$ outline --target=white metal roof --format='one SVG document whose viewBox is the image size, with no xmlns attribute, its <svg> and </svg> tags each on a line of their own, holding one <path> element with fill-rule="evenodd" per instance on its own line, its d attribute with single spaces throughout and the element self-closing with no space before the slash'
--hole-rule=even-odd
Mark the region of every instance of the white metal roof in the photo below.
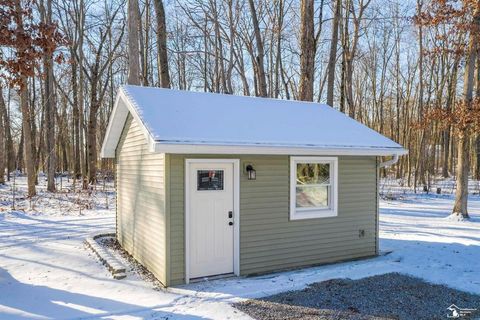
<svg viewBox="0 0 480 320">
<path fill-rule="evenodd" d="M 384 155 L 403 154 L 408 153 L 402 146 L 329 106 L 316 103 L 210 93 L 205 93 L 128 85 L 120 88 L 115 106 L 110 119 L 102 149 L 102 157 L 114 157 L 117 144 L 127 116 L 129 112 L 141 124 L 152 150 L 157 152 L 188 153 L 315 154 L 341 155 L 345 154 L 372 155 Z"/>
</svg>

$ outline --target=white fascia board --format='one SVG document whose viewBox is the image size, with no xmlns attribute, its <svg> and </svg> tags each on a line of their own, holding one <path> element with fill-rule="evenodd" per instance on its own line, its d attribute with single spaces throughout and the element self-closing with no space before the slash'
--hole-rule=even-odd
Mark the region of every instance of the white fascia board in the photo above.
<svg viewBox="0 0 480 320">
<path fill-rule="evenodd" d="M 115 152 L 128 115 L 130 113 L 144 134 L 149 146 L 149 151 L 155 152 L 155 141 L 145 125 L 136 108 L 133 104 L 122 88 L 120 88 L 118 92 L 114 107 L 109 121 L 100 154 L 101 158 L 115 158 Z"/>
<path fill-rule="evenodd" d="M 128 115 L 128 109 L 121 105 L 120 100 L 122 95 L 117 94 L 113 110 L 112 110 L 105 134 L 100 153 L 100 158 L 114 158 L 115 154 L 116 146 L 127 117 Z M 117 140 L 115 138 L 118 136 Z"/>
<path fill-rule="evenodd" d="M 196 144 L 179 144 L 155 142 L 154 151 L 158 153 L 198 154 L 259 154 L 282 155 L 344 155 L 375 156 L 404 155 L 408 153 L 407 149 L 399 148 L 331 148 L 309 147 L 294 147 L 260 146 L 238 145 L 218 145 Z"/>
</svg>

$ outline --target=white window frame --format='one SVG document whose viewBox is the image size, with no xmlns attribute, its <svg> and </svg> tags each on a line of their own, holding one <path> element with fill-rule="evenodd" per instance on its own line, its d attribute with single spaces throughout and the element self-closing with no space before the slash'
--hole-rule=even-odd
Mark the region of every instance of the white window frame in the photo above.
<svg viewBox="0 0 480 320">
<path fill-rule="evenodd" d="M 306 157 L 292 156 L 290 159 L 290 220 L 296 220 L 320 218 L 330 217 L 334 217 L 338 215 L 338 157 Z M 296 208 L 297 166 L 300 163 L 313 163 L 330 164 L 330 179 L 329 206 L 326 208 L 322 207 L 308 208 Z"/>
</svg>

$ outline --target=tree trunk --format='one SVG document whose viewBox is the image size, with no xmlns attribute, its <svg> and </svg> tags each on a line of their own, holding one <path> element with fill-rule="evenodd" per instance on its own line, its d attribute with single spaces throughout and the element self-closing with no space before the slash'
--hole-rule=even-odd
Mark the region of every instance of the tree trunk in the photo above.
<svg viewBox="0 0 480 320">
<path fill-rule="evenodd" d="M 458 152 L 457 175 L 457 188 L 455 198 L 455 202 L 453 210 L 453 214 L 465 218 L 469 218 L 467 207 L 468 205 L 468 188 L 469 170 L 470 152 L 469 148 L 470 136 L 468 129 L 462 129 L 458 139 Z M 472 106 L 475 72 L 475 68 L 478 46 L 478 37 L 473 34 L 470 34 L 468 53 L 468 58 L 465 65 L 464 88 L 464 104 L 462 107 L 467 108 L 467 112 L 471 110 Z M 473 28 L 480 28 L 480 8 L 476 8 L 473 18 Z"/>
<path fill-rule="evenodd" d="M 250 11 L 251 11 L 253 27 L 255 36 L 257 49 L 256 66 L 255 71 L 256 69 L 256 78 L 258 82 L 258 95 L 262 97 L 268 97 L 266 79 L 264 67 L 264 51 L 263 42 L 260 29 L 254 2 L 253 0 L 249 0 Z"/>
<path fill-rule="evenodd" d="M 5 171 L 6 164 L 5 162 L 6 157 L 5 149 L 6 151 L 5 145 L 6 147 L 5 140 L 5 130 L 3 118 L 3 112 L 0 112 L 0 184 L 5 184 Z M 5 108 L 5 104 L 2 91 L 0 87 L 0 110 L 2 110 Z"/>
<path fill-rule="evenodd" d="M 32 124 L 31 122 L 33 117 L 29 108 L 28 85 L 27 77 L 24 75 L 20 75 L 18 86 L 18 94 L 20 98 L 20 107 L 22 115 L 23 146 L 24 153 L 23 155 L 27 176 L 28 196 L 32 197 L 36 195 L 36 190 L 35 186 L 36 178 L 34 155 L 32 136 Z M 15 7 L 17 18 L 16 20 L 17 24 L 17 31 L 22 34 L 23 23 L 21 2 L 18 0 L 15 3 Z M 24 48 L 20 46 L 18 54 L 21 56 L 27 54 Z"/>
<path fill-rule="evenodd" d="M 460 216 L 464 218 L 469 218 L 467 207 L 468 205 L 468 185 L 469 163 L 469 139 L 465 131 L 465 134 L 461 135 L 458 139 L 457 153 L 458 157 L 457 170 L 457 187 L 455 197 L 455 202 L 454 207 L 452 213 L 455 215 Z"/>
<path fill-rule="evenodd" d="M 355 10 L 353 1 L 347 0 L 345 7 L 344 48 L 345 64 L 344 68 L 346 73 L 345 78 L 345 89 L 344 93 L 346 96 L 347 103 L 349 107 L 349 116 L 354 119 L 356 115 L 356 108 L 353 97 L 353 64 L 360 35 L 360 26 L 365 10 L 368 6 L 371 0 L 361 0 L 358 4 L 358 12 Z M 354 28 L 350 44 L 349 28 L 350 12 L 352 15 Z"/>
<path fill-rule="evenodd" d="M 47 72 L 46 83 L 46 87 L 47 99 L 45 108 L 46 116 L 46 141 L 45 141 L 47 152 L 47 190 L 50 192 L 55 192 L 55 183 L 56 161 L 56 153 L 55 124 L 55 105 L 53 87 L 53 68 L 49 67 Z M 54 60 L 51 58 L 49 64 L 52 65 Z"/>
<path fill-rule="evenodd" d="M 20 135 L 20 140 L 17 152 L 15 163 L 15 170 L 19 170 L 21 172 L 25 172 L 24 167 L 24 138 L 23 123 Z"/>
<path fill-rule="evenodd" d="M 339 108 L 341 112 L 345 113 L 345 103 L 346 83 L 346 79 L 345 77 L 346 73 L 346 69 L 347 49 L 349 41 L 348 42 L 349 32 L 348 22 L 349 20 L 349 10 L 344 10 L 345 15 L 343 16 L 341 11 L 342 24 L 340 25 L 341 31 L 342 57 L 341 68 L 340 91 L 340 95 Z M 349 4 L 349 0 L 347 0 L 347 4 Z"/>
<path fill-rule="evenodd" d="M 139 60 L 140 55 L 139 50 L 139 29 L 138 31 L 139 21 L 140 17 L 138 15 L 139 11 L 138 6 L 138 0 L 128 0 L 128 81 L 127 79 L 128 84 L 136 85 L 140 85 L 141 83 L 140 65 Z M 90 122 L 89 124 L 89 130 L 90 128 Z"/>
<path fill-rule="evenodd" d="M 36 90 L 29 90 L 28 93 L 33 93 L 29 103 L 26 104 L 29 108 L 30 120 L 29 120 L 31 127 L 31 138 L 32 158 L 34 162 L 35 181 L 35 185 L 38 185 L 38 175 L 40 164 L 40 152 L 43 148 L 44 139 L 42 139 L 42 132 L 39 132 L 40 139 L 38 139 L 38 148 L 36 143 L 37 127 L 35 119 L 35 110 L 34 105 L 36 101 Z M 32 78 L 31 88 L 35 88 L 35 77 Z M 40 126 L 42 130 L 44 125 L 43 118 Z M 44 112 L 41 116 L 44 117 Z"/>
<path fill-rule="evenodd" d="M 314 80 L 315 58 L 316 49 L 314 23 L 314 4 L 313 0 L 301 0 L 301 37 L 300 69 L 300 79 L 299 100 L 306 101 L 313 101 L 313 86 Z"/>
<path fill-rule="evenodd" d="M 36 195 L 35 181 L 36 181 L 35 163 L 34 158 L 32 144 L 32 133 L 30 120 L 31 118 L 30 109 L 28 105 L 29 102 L 27 88 L 27 79 L 24 77 L 22 77 L 19 92 L 21 108 L 22 116 L 23 140 L 23 148 L 24 152 L 23 157 L 27 176 L 28 192 L 28 196 L 31 197 Z"/>
<path fill-rule="evenodd" d="M 169 69 L 168 65 L 167 42 L 167 34 L 165 12 L 163 2 L 162 0 L 154 0 L 154 4 L 156 16 L 157 28 L 157 38 L 158 56 L 158 60 L 160 80 L 160 87 L 166 88 L 170 88 L 171 84 L 170 85 Z"/>
<path fill-rule="evenodd" d="M 80 159 L 81 155 L 80 140 L 80 129 L 81 131 L 79 108 L 80 110 L 79 102 L 79 98 L 80 94 L 78 90 L 77 77 L 77 63 L 75 59 L 72 60 L 71 67 L 72 73 L 71 77 L 73 96 L 72 116 L 73 128 L 73 167 L 74 175 L 75 179 L 81 179 L 81 163 Z"/>
<path fill-rule="evenodd" d="M 475 171 L 475 178 L 476 180 L 480 180 L 480 133 L 477 133 L 475 147 L 476 156 Z M 477 51 L 477 55 L 476 78 L 476 97 L 480 99 L 480 53 L 479 55 Z"/>
<path fill-rule="evenodd" d="M 151 68 L 150 65 L 150 33 L 151 17 L 150 0 L 145 0 L 145 23 L 144 28 L 142 24 L 142 26 L 145 30 L 145 34 L 143 44 L 144 49 L 142 59 L 143 63 L 142 68 L 142 78 L 144 86 L 149 86 L 150 81 L 149 80 L 153 77 L 149 77 Z M 113 74 L 110 74 L 109 77 L 113 77 Z M 109 69 L 111 69 L 112 65 L 111 63 Z"/>
<path fill-rule="evenodd" d="M 280 92 L 280 81 L 281 77 L 280 72 L 280 68 L 282 56 L 282 31 L 283 27 L 284 9 L 284 5 L 283 0 L 279 0 L 277 4 L 278 5 L 277 20 L 276 48 L 275 57 L 275 79 L 274 92 L 273 97 L 278 99 Z"/>
<path fill-rule="evenodd" d="M 332 26 L 332 37 L 330 47 L 330 51 L 328 63 L 327 95 L 327 104 L 333 107 L 334 92 L 335 70 L 335 64 L 337 56 L 338 38 L 338 33 L 340 14 L 341 4 L 341 0 L 337 0 L 335 4 L 335 9 Z"/>
<path fill-rule="evenodd" d="M 447 178 L 449 177 L 449 173 L 448 166 L 450 155 L 449 151 L 450 149 L 450 130 L 446 129 L 442 134 L 443 134 L 442 148 L 443 154 L 442 173 L 442 177 Z"/>
<path fill-rule="evenodd" d="M 136 15 L 138 18 L 137 22 L 138 22 L 137 28 L 138 32 L 139 55 L 140 65 L 140 82 L 142 86 L 147 86 L 147 76 L 146 74 L 148 70 L 147 66 L 148 64 L 145 58 L 145 53 L 147 52 L 148 44 L 144 43 L 146 37 L 146 33 L 144 36 L 144 33 L 142 21 L 142 17 L 139 4 L 135 8 L 137 11 Z M 148 3 L 145 3 L 146 16 L 148 14 Z M 144 18 L 148 19 L 148 15 Z"/>
<path fill-rule="evenodd" d="M 7 180 L 9 177 L 9 172 L 14 169 L 15 156 L 13 147 L 13 143 L 10 130 L 10 123 L 7 110 L 2 88 L 0 85 L 0 134 L 3 140 L 0 143 L 0 148 L 3 152 L 0 158 L 0 167 L 1 173 L 5 173 L 5 167 L 7 170 Z M 3 175 L 1 175 L 0 179 L 3 179 Z M 4 180 L 0 180 L 3 181 L 4 184 Z"/>
<path fill-rule="evenodd" d="M 86 137 L 84 123 L 85 125 L 84 116 L 84 99 L 85 77 L 83 69 L 84 57 L 83 45 L 84 35 L 85 22 L 84 1 L 80 0 L 79 13 L 79 29 L 78 52 L 79 83 L 78 92 L 78 116 L 79 114 L 78 123 L 78 146 L 80 162 L 82 182 L 82 188 L 85 189 L 88 187 L 87 179 L 88 171 L 87 163 L 84 140 L 85 135 Z"/>
<path fill-rule="evenodd" d="M 45 121 L 46 131 L 45 140 L 47 163 L 47 190 L 51 192 L 55 191 L 56 152 L 55 147 L 56 147 L 55 134 L 55 106 L 53 84 L 53 54 L 47 52 L 43 58 L 43 62 L 46 73 L 45 84 Z M 52 17 L 52 0 L 46 0 L 46 9 L 42 0 L 40 7 L 41 13 L 46 24 L 50 24 Z"/>
<path fill-rule="evenodd" d="M 356 109 L 355 104 L 353 100 L 353 56 L 348 56 L 346 60 L 345 70 L 346 74 L 345 78 L 346 86 L 346 93 L 345 91 L 347 103 L 349 107 L 349 116 L 353 119 L 355 119 L 356 115 Z M 383 105 L 380 106 L 383 108 Z"/>
<path fill-rule="evenodd" d="M 0 109 L 1 107 L 0 113 L 2 113 L 5 132 L 6 153 L 7 157 L 6 156 L 7 162 L 7 180 L 10 180 L 10 176 L 9 173 L 15 170 L 16 157 L 14 148 L 11 130 L 10 123 L 10 112 L 9 107 L 7 108 L 4 99 L 2 105 L 0 102 Z M 7 100 L 8 102 L 8 106 L 10 106 L 10 90 L 8 90 Z M 0 98 L 3 99 L 3 94 L 0 86 Z"/>
<path fill-rule="evenodd" d="M 423 106 L 424 98 L 424 84 L 423 77 L 424 72 L 423 57 L 424 53 L 423 52 L 423 29 L 421 24 L 419 24 L 418 29 L 418 42 L 419 58 L 418 62 L 419 74 L 419 83 L 418 106 L 418 121 L 422 121 L 424 114 Z M 426 149 L 425 151 L 426 144 L 425 133 L 425 129 L 422 129 L 420 143 L 418 150 L 417 160 L 418 174 L 421 184 L 425 184 L 425 157 Z M 417 11 L 419 15 L 422 12 L 423 0 L 417 0 Z"/>
<path fill-rule="evenodd" d="M 89 183 L 94 184 L 96 183 L 97 159 L 97 143 L 96 139 L 97 125 L 97 116 L 99 105 L 95 98 L 92 102 L 88 123 L 88 158 L 89 162 L 88 166 L 89 172 L 88 177 Z"/>
<path fill-rule="evenodd" d="M 475 144 L 476 152 L 476 156 L 475 173 L 475 178 L 476 180 L 480 180 L 480 134 L 477 134 L 476 141 L 476 146 Z"/>
<path fill-rule="evenodd" d="M 215 45 L 215 62 L 216 66 L 215 70 L 217 82 L 217 92 L 232 94 L 234 92 L 230 92 L 228 87 L 226 78 L 227 74 L 225 70 L 224 60 L 223 45 L 221 33 L 220 28 L 220 24 L 218 15 L 218 11 L 215 3 L 213 3 L 212 14 L 214 27 Z M 185 70 L 183 63 L 183 70 Z"/>
</svg>

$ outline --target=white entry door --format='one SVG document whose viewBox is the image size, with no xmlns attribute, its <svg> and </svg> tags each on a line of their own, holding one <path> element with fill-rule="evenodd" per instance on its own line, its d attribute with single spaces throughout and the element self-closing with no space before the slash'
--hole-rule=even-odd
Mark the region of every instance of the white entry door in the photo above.
<svg viewBox="0 0 480 320">
<path fill-rule="evenodd" d="M 189 167 L 189 189 L 187 202 L 189 215 L 189 278 L 194 278 L 233 273 L 234 269 L 234 185 L 233 179 L 234 169 L 233 163 L 224 162 L 198 163 L 192 162 Z"/>
</svg>

